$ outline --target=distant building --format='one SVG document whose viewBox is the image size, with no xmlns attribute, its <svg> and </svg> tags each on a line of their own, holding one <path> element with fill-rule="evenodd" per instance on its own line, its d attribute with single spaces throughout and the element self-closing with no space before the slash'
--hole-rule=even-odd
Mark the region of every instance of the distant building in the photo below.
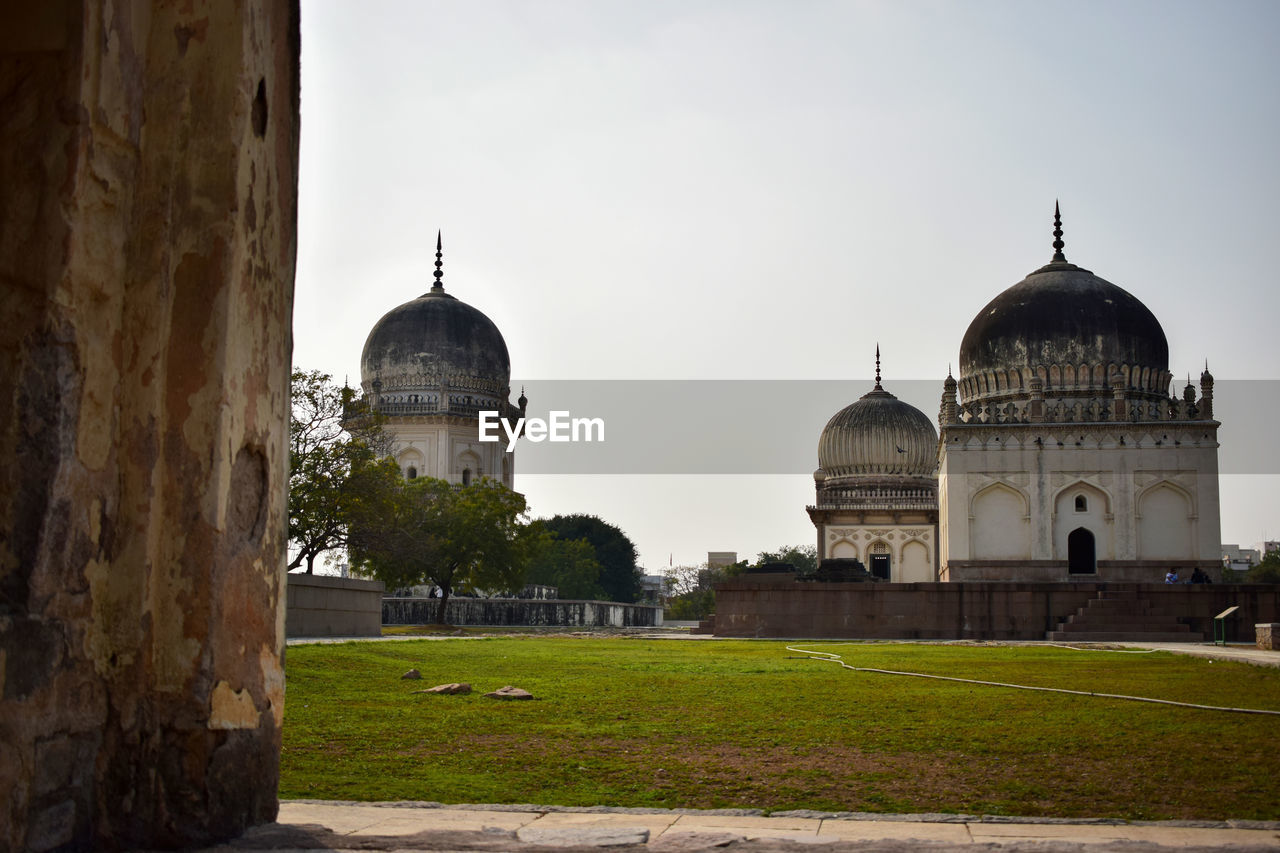
<svg viewBox="0 0 1280 853">
<path fill-rule="evenodd" d="M 1262 556 L 1274 551 L 1280 551 L 1280 541 L 1272 540 L 1268 540 L 1258 543 L 1258 550 Z"/>
<path fill-rule="evenodd" d="M 713 552 L 709 551 L 707 561 L 708 568 L 717 568 L 731 565 L 737 562 L 737 552 Z"/>
<path fill-rule="evenodd" d="M 1235 544 L 1222 544 L 1222 564 L 1224 569 L 1230 569 L 1236 571 L 1245 571 L 1257 564 L 1260 558 L 1259 550 L 1241 548 Z"/>
<path fill-rule="evenodd" d="M 661 575 L 655 575 L 643 574 L 641 581 L 641 596 L 640 603 L 666 606 L 666 579 Z"/>
</svg>

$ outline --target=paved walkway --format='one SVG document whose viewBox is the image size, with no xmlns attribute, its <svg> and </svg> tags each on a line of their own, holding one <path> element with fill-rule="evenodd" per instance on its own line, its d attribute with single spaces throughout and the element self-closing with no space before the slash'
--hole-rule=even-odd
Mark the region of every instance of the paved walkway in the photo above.
<svg viewBox="0 0 1280 853">
<path fill-rule="evenodd" d="M 710 811 L 630 809 L 577 809 L 530 806 L 442 806 L 438 804 L 284 801 L 278 823 L 252 830 L 240 840 L 211 850 L 416 850 L 560 851 L 612 849 L 673 853 L 688 851 L 814 851 L 816 845 L 825 853 L 859 850 L 902 851 L 925 849 L 1024 850 L 1047 851 L 1280 850 L 1280 823 L 1244 822 L 1162 822 L 1140 823 L 935 815 L 899 816 L 791 812 L 766 817 L 749 811 Z"/>
</svg>

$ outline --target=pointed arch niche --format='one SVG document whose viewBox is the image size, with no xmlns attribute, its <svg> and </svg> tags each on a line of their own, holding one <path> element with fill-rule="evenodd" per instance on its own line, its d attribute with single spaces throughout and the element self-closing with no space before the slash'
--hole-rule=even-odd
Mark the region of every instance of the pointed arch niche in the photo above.
<svg viewBox="0 0 1280 853">
<path fill-rule="evenodd" d="M 396 455 L 396 460 L 404 476 L 408 479 L 414 479 L 425 474 L 425 456 L 416 448 L 410 447 L 402 450 Z"/>
<path fill-rule="evenodd" d="M 936 580 L 931 552 L 925 543 L 917 539 L 912 539 L 902 545 L 898 582 L 910 583 L 925 582 L 932 582 Z"/>
<path fill-rule="evenodd" d="M 1193 528 L 1194 524 L 1193 506 L 1190 495 L 1179 487 L 1165 480 L 1150 487 L 1141 494 L 1138 503 L 1138 520 L 1139 558 L 1144 559 L 1195 559 Z"/>
<path fill-rule="evenodd" d="M 1059 490 L 1055 497 L 1053 523 L 1053 546 L 1054 560 L 1070 560 L 1072 554 L 1070 537 L 1076 530 L 1083 529 L 1089 531 L 1093 539 L 1094 563 L 1099 559 L 1114 559 L 1114 526 L 1111 497 L 1108 493 L 1091 483 L 1080 480 L 1072 483 Z M 1074 568 L 1072 573 L 1081 573 Z"/>
<path fill-rule="evenodd" d="M 970 515 L 971 559 L 1031 559 L 1031 542 L 1027 500 L 1021 492 L 1003 483 L 995 483 L 979 491 L 972 499 Z"/>
<path fill-rule="evenodd" d="M 455 481 L 468 486 L 479 479 L 483 474 L 480 457 L 473 451 L 469 449 L 458 455 L 455 467 Z"/>
</svg>

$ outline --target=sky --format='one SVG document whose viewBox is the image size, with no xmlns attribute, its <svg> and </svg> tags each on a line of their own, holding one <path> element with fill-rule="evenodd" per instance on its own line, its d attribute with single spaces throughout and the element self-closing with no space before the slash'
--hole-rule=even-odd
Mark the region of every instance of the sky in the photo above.
<svg viewBox="0 0 1280 853">
<path fill-rule="evenodd" d="M 1197 378 L 1207 360 L 1219 386 L 1223 542 L 1248 544 L 1280 536 L 1280 460 L 1269 432 L 1280 419 L 1280 362 L 1272 339 L 1280 306 L 1275 204 L 1280 190 L 1280 4 L 1267 0 L 1123 2 L 726 0 L 465 0 L 400 2 L 308 0 L 302 6 L 302 125 L 293 363 L 358 383 L 361 347 L 377 319 L 430 287 L 437 228 L 443 232 L 445 288 L 495 321 L 511 352 L 513 396 L 527 386 L 532 416 L 559 409 L 606 420 L 607 463 L 582 462 L 600 447 L 520 443 L 515 482 L 536 517 L 585 511 L 620 526 L 635 542 L 647 570 L 704 562 L 707 551 L 757 552 L 815 540 L 809 517 L 818 435 L 829 416 L 871 389 L 876 343 L 883 352 L 885 387 L 933 417 L 967 325 L 987 302 L 1051 258 L 1053 201 L 1061 201 L 1068 259 L 1135 294 L 1157 315 L 1169 341 L 1172 374 Z M 670 461 L 702 458 L 708 441 L 732 464 Z"/>
</svg>

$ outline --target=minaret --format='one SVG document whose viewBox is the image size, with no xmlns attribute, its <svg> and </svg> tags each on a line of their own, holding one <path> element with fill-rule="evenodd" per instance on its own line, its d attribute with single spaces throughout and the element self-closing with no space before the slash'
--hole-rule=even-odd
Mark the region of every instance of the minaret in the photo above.
<svg viewBox="0 0 1280 853">
<path fill-rule="evenodd" d="M 1199 406 L 1199 416 L 1206 420 L 1214 420 L 1213 407 L 1213 393 L 1214 379 L 1208 368 L 1207 359 L 1205 363 L 1205 368 L 1201 376 L 1201 391 L 1202 395 Z"/>
<path fill-rule="evenodd" d="M 947 425 L 958 423 L 957 410 L 957 384 L 952 374 L 950 364 L 944 386 L 939 417 L 939 427 L 944 429 Z"/>
</svg>

